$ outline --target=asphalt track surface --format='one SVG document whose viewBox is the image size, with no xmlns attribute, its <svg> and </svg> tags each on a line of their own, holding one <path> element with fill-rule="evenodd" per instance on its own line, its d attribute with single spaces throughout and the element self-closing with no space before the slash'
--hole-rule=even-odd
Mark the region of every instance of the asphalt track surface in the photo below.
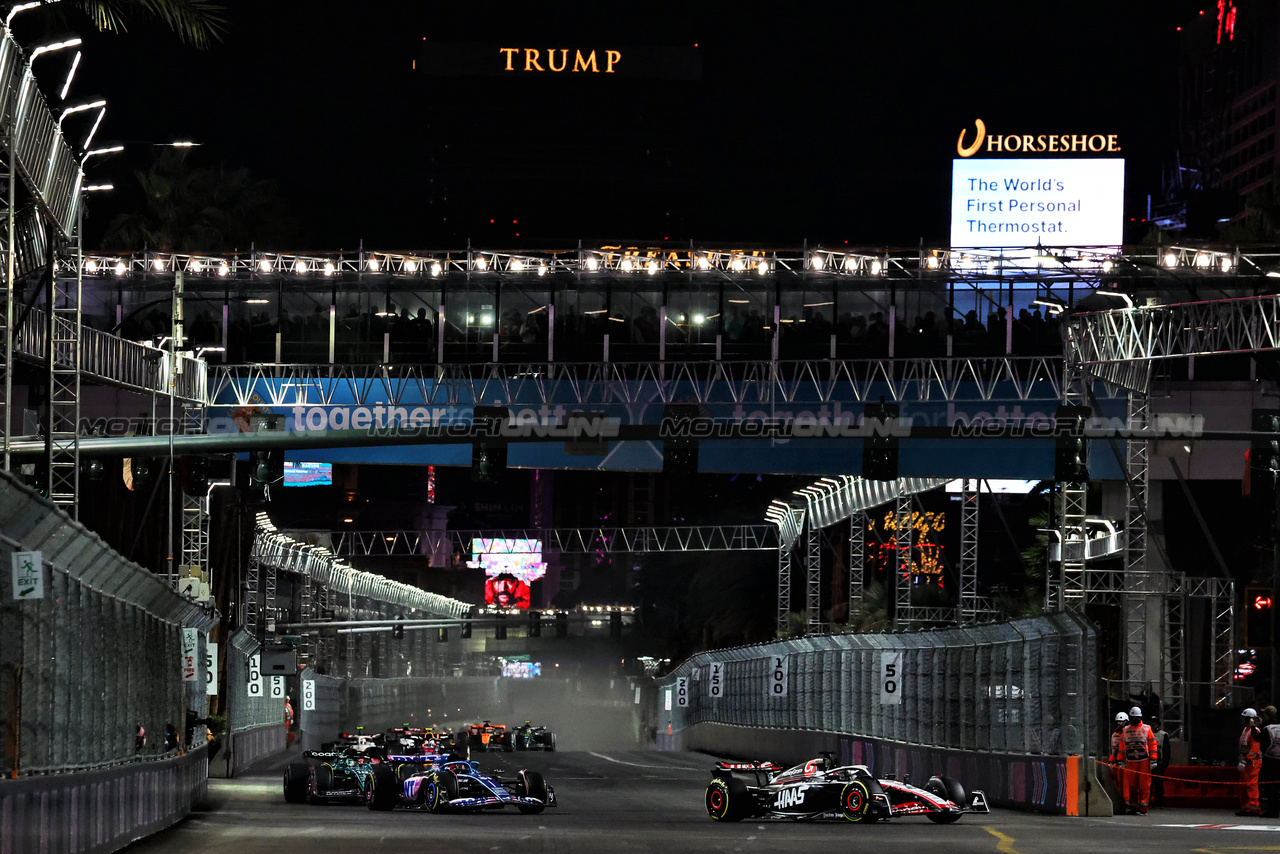
<svg viewBox="0 0 1280 854">
<path fill-rule="evenodd" d="M 990 815 L 967 815 L 953 825 L 935 825 L 920 817 L 857 825 L 841 821 L 718 823 L 707 817 L 702 797 L 714 759 L 701 754 L 624 751 L 491 754 L 477 756 L 481 767 L 507 778 L 522 766 L 540 771 L 555 789 L 560 806 L 530 817 L 511 809 L 476 814 L 440 815 L 403 809 L 375 814 L 362 806 L 313 806 L 284 802 L 281 777 L 286 762 L 298 759 L 297 749 L 263 762 L 233 779 L 211 779 L 208 803 L 179 824 L 129 846 L 127 852 L 217 852 L 221 854 L 318 854 L 375 851 L 445 851 L 458 854 L 502 852 L 771 852 L 859 851 L 946 854 L 1068 854 L 1072 852 L 1225 852 L 1280 850 L 1280 822 L 1234 817 L 1228 809 L 1156 809 L 1145 817 L 1079 818 L 996 809 Z"/>
</svg>

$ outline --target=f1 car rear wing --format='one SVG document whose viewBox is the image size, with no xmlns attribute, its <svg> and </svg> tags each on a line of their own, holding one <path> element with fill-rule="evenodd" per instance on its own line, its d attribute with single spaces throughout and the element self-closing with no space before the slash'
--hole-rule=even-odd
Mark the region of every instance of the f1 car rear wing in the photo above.
<svg viewBox="0 0 1280 854">
<path fill-rule="evenodd" d="M 734 774 L 754 774 L 757 786 L 766 784 L 770 774 L 783 770 L 781 766 L 769 761 L 747 762 L 728 762 L 722 761 L 716 763 L 711 772 L 713 778 L 721 776 L 730 776 Z"/>
<path fill-rule="evenodd" d="M 715 769 L 727 771 L 775 771 L 782 770 L 782 767 L 770 761 L 752 762 L 721 762 L 716 763 Z"/>
</svg>

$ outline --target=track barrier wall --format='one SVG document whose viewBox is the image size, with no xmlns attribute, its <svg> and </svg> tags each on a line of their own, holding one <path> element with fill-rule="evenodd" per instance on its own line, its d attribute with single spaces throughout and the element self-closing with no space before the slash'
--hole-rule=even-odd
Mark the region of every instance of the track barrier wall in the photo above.
<svg viewBox="0 0 1280 854">
<path fill-rule="evenodd" d="M 1073 796 L 1068 791 L 1067 757 L 1085 755 L 1096 725 L 1096 639 L 1092 626 L 1071 614 L 1061 614 L 1027 620 L 918 633 L 821 636 L 740 647 L 695 655 L 658 682 L 658 749 L 693 749 L 789 764 L 832 750 L 849 763 L 867 765 L 876 775 L 925 780 L 934 773 L 948 773 L 969 788 L 983 789 L 994 804 L 1065 813 Z"/>
<path fill-rule="evenodd" d="M 43 497 L 0 472 L 0 718 L 0 851 L 108 851 L 180 819 L 207 788 L 207 750 L 200 730 L 199 748 L 184 754 L 163 748 L 166 723 L 183 732 L 188 709 L 203 717 L 208 704 L 202 662 L 208 630 L 217 623 L 217 614 L 178 595 L 162 578 L 124 558 Z M 184 629 L 196 630 L 190 663 L 184 656 Z M 145 743 L 139 744 L 138 725 L 145 729 Z"/>
</svg>

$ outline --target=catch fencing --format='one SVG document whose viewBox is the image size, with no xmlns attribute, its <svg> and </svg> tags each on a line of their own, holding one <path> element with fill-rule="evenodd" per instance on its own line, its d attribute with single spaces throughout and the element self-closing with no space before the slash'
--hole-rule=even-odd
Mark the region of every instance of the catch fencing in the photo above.
<svg viewBox="0 0 1280 854">
<path fill-rule="evenodd" d="M 68 816 L 87 809 L 99 810 L 83 845 L 68 850 L 114 850 L 134 838 L 180 819 L 204 791 L 208 777 L 205 749 L 184 753 L 163 747 L 166 723 L 182 734 L 188 709 L 203 717 L 208 692 L 202 667 L 207 632 L 217 622 L 217 614 L 182 597 L 152 572 L 125 559 L 57 507 L 4 472 L 0 475 L 0 640 L 0 775 L 7 779 L 0 785 L 0 851 L 36 850 L 34 840 L 53 840 L 40 850 L 56 850 Z M 106 794 L 118 790 L 133 793 L 125 799 Z M 41 837 L 48 828 L 58 829 L 54 837 Z M 146 743 L 137 737 L 142 726 Z"/>
<path fill-rule="evenodd" d="M 847 735 L 889 743 L 921 745 L 940 749 L 1063 756 L 1080 753 L 1095 742 L 1097 681 L 1094 628 L 1078 617 L 1066 613 L 1033 619 L 907 634 L 870 634 L 809 637 L 697 654 L 660 681 L 659 733 L 674 735 L 703 722 L 769 730 L 799 730 Z"/>
</svg>

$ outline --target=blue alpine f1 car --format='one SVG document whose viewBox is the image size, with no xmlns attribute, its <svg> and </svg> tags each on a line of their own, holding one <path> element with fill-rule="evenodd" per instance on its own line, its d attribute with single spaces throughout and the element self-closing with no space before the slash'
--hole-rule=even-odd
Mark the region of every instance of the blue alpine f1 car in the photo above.
<svg viewBox="0 0 1280 854">
<path fill-rule="evenodd" d="M 390 810 L 400 805 L 436 813 L 459 812 L 476 812 L 515 806 L 523 814 L 537 814 L 557 805 L 554 789 L 547 784 L 540 773 L 526 769 L 519 771 L 515 780 L 503 781 L 482 772 L 476 763 L 453 756 L 401 778 L 386 764 L 374 769 L 367 806 L 372 810 Z"/>
</svg>

